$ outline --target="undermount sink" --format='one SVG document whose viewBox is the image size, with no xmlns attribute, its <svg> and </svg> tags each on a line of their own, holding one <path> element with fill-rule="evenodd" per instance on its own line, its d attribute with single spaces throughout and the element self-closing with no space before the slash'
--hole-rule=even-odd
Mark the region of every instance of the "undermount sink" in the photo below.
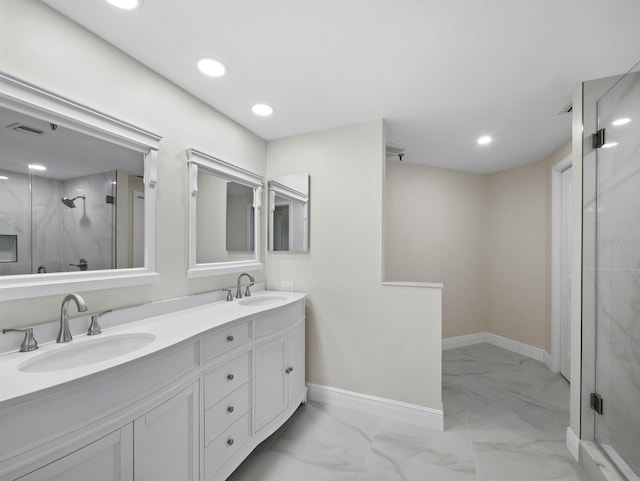
<svg viewBox="0 0 640 481">
<path fill-rule="evenodd" d="M 155 340 L 155 335 L 146 333 L 129 333 L 83 340 L 83 342 L 61 346 L 56 350 L 38 355 L 24 362 L 18 366 L 18 371 L 36 373 L 54 371 L 74 368 L 88 365 L 112 359 L 132 352 L 142 348 Z"/>
<path fill-rule="evenodd" d="M 287 297 L 275 295 L 263 295 L 265 296 L 260 296 L 244 298 L 238 302 L 239 305 L 248 306 L 264 306 L 277 303 L 283 301 L 287 299 Z"/>
</svg>

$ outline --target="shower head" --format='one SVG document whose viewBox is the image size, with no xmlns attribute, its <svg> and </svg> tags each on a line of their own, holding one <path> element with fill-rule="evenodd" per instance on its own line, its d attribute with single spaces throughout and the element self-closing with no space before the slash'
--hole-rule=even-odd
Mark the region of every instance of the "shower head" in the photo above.
<svg viewBox="0 0 640 481">
<path fill-rule="evenodd" d="M 61 200 L 64 205 L 70 208 L 76 208 L 74 201 L 79 198 L 86 199 L 86 195 L 81 195 L 71 199 L 65 196 Z"/>
</svg>

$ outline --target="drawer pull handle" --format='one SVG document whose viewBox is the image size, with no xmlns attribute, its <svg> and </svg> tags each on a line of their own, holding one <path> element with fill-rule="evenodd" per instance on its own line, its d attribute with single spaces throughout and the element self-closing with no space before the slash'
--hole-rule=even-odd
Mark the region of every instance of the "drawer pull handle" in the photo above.
<svg viewBox="0 0 640 481">
<path fill-rule="evenodd" d="M 229 438 L 227 441 L 227 443 L 230 447 L 231 446 L 235 443 L 234 442 L 233 438 Z"/>
<path fill-rule="evenodd" d="M 229 335 L 229 337 L 228 335 L 226 339 L 228 342 L 232 342 L 234 340 L 234 336 L 232 335 Z"/>
<path fill-rule="evenodd" d="M 228 380 L 230 381 L 234 379 L 234 375 L 232 374 L 228 374 L 227 377 Z"/>
<path fill-rule="evenodd" d="M 227 410 L 229 413 L 233 413 L 235 408 L 233 407 L 235 406 L 230 406 L 232 405 L 228 406 Z"/>
<path fill-rule="evenodd" d="M 290 368 L 287 368 L 285 372 L 288 374 L 292 372 L 295 369 L 292 367 L 288 367 Z"/>
</svg>

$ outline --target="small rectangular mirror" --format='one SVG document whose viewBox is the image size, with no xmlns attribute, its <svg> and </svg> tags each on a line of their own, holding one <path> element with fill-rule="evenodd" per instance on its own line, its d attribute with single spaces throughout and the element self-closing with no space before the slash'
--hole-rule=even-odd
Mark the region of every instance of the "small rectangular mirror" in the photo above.
<svg viewBox="0 0 640 481">
<path fill-rule="evenodd" d="M 275 252 L 281 251 L 290 252 L 309 252 L 309 175 L 305 173 L 280 177 L 269 180 L 268 184 L 269 196 L 269 250 Z"/>
<path fill-rule="evenodd" d="M 198 277 L 261 269 L 260 256 L 260 213 L 262 189 L 262 177 L 193 149 L 188 149 L 187 154 L 189 161 L 189 260 L 188 277 Z"/>
</svg>

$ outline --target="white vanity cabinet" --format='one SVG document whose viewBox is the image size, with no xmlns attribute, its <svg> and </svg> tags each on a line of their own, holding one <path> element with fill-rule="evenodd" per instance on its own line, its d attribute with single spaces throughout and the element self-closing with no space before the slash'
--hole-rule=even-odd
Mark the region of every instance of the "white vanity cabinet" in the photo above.
<svg viewBox="0 0 640 481">
<path fill-rule="evenodd" d="M 305 379 L 305 338 L 304 311 L 300 312 L 300 306 L 293 305 L 286 309 L 277 316 L 266 316 L 255 321 L 256 325 L 257 340 L 254 349 L 255 395 L 254 393 L 255 421 L 254 431 L 258 432 L 268 425 L 294 403 L 299 404 L 306 394 Z"/>
<path fill-rule="evenodd" d="M 193 384 L 149 412 L 137 419 L 133 422 L 135 467 L 134 476 L 135 481 L 153 481 L 165 479 L 170 480 L 194 481 L 199 479 L 198 427 L 199 423 L 198 408 L 198 393 L 197 384 Z"/>
<path fill-rule="evenodd" d="M 51 463 L 16 479 L 23 481 L 133 481 L 133 424 L 128 425 L 93 442 Z"/>
<path fill-rule="evenodd" d="M 218 305 L 217 309 L 237 309 L 238 318 L 220 322 L 206 310 L 185 311 L 184 316 L 171 319 L 170 328 L 202 320 L 204 325 L 215 326 L 144 356 L 45 390 L 0 403 L 0 481 L 178 481 L 224 481 L 258 444 L 280 427 L 306 399 L 305 364 L 304 297 L 299 295 L 283 305 L 267 309 L 247 309 L 239 305 Z"/>
</svg>

